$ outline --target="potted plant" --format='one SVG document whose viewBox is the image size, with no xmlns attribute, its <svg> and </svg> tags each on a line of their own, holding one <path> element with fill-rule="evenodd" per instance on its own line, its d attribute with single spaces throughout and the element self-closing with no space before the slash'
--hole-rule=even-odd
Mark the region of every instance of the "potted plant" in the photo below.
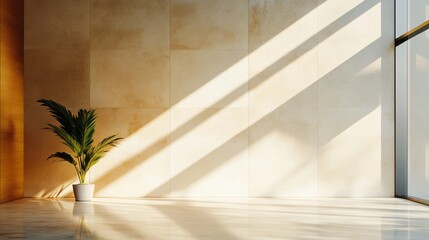
<svg viewBox="0 0 429 240">
<path fill-rule="evenodd" d="M 69 163 L 74 166 L 76 172 L 79 180 L 79 184 L 73 184 L 73 190 L 76 201 L 91 201 L 94 191 L 94 184 L 90 184 L 86 183 L 86 175 L 90 168 L 96 164 L 105 154 L 121 140 L 116 134 L 105 138 L 95 145 L 93 139 L 95 131 L 96 113 L 94 109 L 90 110 L 82 109 L 78 110 L 77 114 L 74 114 L 64 106 L 52 100 L 44 99 L 39 99 L 38 102 L 43 106 L 45 106 L 58 123 L 58 125 L 48 124 L 47 128 L 60 138 L 65 145 L 71 150 L 71 153 L 63 152 L 57 152 L 50 155 L 47 159 L 56 158 Z"/>
</svg>

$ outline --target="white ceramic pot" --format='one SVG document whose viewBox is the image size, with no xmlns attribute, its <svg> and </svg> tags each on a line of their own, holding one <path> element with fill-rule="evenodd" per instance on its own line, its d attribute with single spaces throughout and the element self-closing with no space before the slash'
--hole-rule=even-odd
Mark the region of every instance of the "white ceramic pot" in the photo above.
<svg viewBox="0 0 429 240">
<path fill-rule="evenodd" d="M 74 184 L 73 186 L 73 190 L 76 201 L 91 201 L 94 193 L 94 184 Z"/>
</svg>

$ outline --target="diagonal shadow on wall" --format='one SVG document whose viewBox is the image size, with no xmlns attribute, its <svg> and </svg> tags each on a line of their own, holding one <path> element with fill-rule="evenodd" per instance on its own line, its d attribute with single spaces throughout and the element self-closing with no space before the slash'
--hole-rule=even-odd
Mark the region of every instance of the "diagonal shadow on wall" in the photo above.
<svg viewBox="0 0 429 240">
<path fill-rule="evenodd" d="M 336 20 L 331 24 L 318 32 L 317 34 L 306 41 L 293 51 L 289 53 L 258 75 L 250 80 L 249 88 L 254 88 L 263 82 L 263 79 L 268 77 L 284 67 L 289 63 L 292 62 L 307 51 L 302 49 L 307 49 L 309 50 L 317 46 L 317 44 L 327 38 L 346 25 L 367 11 L 380 1 L 365 1 L 341 17 Z M 185 134 L 204 121 L 213 115 L 206 111 L 197 115 L 197 117 L 181 126 L 177 129 L 173 131 L 174 135 L 179 136 Z M 127 170 L 122 168 L 121 170 L 106 174 L 96 181 L 99 190 L 105 187 L 119 177 L 126 174 Z M 240 87 L 218 101 L 222 105 L 227 105 L 233 101 L 238 97 L 236 92 L 241 92 L 246 89 L 246 86 L 240 86 Z M 126 162 L 130 169 L 131 169 L 145 160 L 140 159 Z M 375 41 L 371 46 L 369 51 L 362 51 L 366 53 L 380 48 Z M 143 151 L 144 152 L 151 152 L 156 151 L 154 147 L 156 143 Z M 316 88 L 315 84 L 304 91 L 308 92 Z M 374 104 L 379 104 L 379 99 L 373 100 Z M 361 58 L 357 53 L 358 59 L 368 57 L 363 54 Z M 305 98 L 305 94 L 299 94 L 303 97 L 298 97 L 295 99 Z M 178 139 L 171 138 L 171 143 Z M 290 100 L 289 107 L 294 101 Z M 339 69 L 334 69 L 332 74 Z M 371 62 L 363 61 L 368 64 Z M 248 133 L 240 133 L 244 135 Z M 343 63 L 342 68 L 345 68 Z M 361 62 L 355 61 L 359 64 Z M 324 80 L 320 79 L 319 82 Z M 369 54 L 370 56 L 375 54 Z M 350 73 L 351 76 L 354 73 Z M 284 109 L 288 109 L 285 106 Z M 374 56 L 378 58 L 379 56 Z"/>
<path fill-rule="evenodd" d="M 266 11 L 261 17 L 258 8 L 265 9 L 270 4 L 278 5 L 279 8 L 292 9 L 294 10 L 280 18 L 282 21 L 281 23 L 273 22 L 268 29 L 264 29 L 264 34 L 258 34 L 258 39 L 253 41 L 249 41 L 250 46 L 249 47 L 249 51 L 251 52 L 263 45 L 286 29 L 290 28 L 292 26 L 298 21 L 312 11 L 313 11 L 327 0 L 304 1 L 300 0 L 292 0 L 288 1 L 271 1 L 267 2 L 261 1 L 253 1 L 253 7 L 249 2 L 248 18 L 249 16 L 249 36 L 252 31 L 256 33 L 261 29 L 260 22 L 271 18 L 272 11 Z M 237 53 L 226 58 L 222 58 L 223 63 L 216 63 L 218 69 L 213 68 L 213 69 L 204 68 L 204 75 L 199 75 L 200 79 L 190 82 L 192 83 L 187 82 L 185 87 L 183 84 L 179 87 L 182 91 L 176 93 L 171 99 L 170 105 L 174 107 L 178 103 L 211 81 L 241 60 L 245 59 L 248 52 L 245 50 L 236 50 Z M 238 98 L 247 92 L 247 87 L 235 89 L 238 95 L 237 98 Z M 199 69 L 195 69 L 199 62 L 194 62 L 193 66 L 185 66 L 192 68 L 194 73 L 199 71 Z M 217 103 L 212 105 L 217 107 L 222 106 L 223 102 L 215 102 Z M 184 50 L 174 49 L 172 54 L 179 53 Z M 180 84 L 180 82 L 172 83 L 171 89 L 178 88 L 173 84 Z M 219 50 L 222 51 L 232 51 L 230 50 Z M 301 7 L 296 8 L 297 4 Z M 292 17 L 288 17 L 289 13 Z M 182 68 L 184 66 L 176 66 Z M 213 59 L 212 61 L 217 61 Z"/>
<path fill-rule="evenodd" d="M 368 57 L 368 53 L 373 52 L 379 48 L 378 41 L 376 41 L 345 62 L 317 82 L 313 84 L 256 122 L 235 135 L 226 142 L 206 155 L 197 162 L 186 169 L 177 175 L 171 178 L 171 180 L 181 184 L 175 184 L 175 189 L 184 189 L 205 176 L 207 173 L 199 170 L 206 169 L 214 170 L 222 165 L 245 149 L 230 146 L 237 146 L 236 142 L 244 135 L 248 134 L 249 128 L 253 134 L 252 138 L 256 141 L 263 138 L 271 132 L 282 128 L 281 125 L 288 125 L 287 121 L 300 121 L 299 117 L 302 110 L 307 111 L 309 115 L 317 117 L 318 113 L 317 104 L 317 99 L 314 98 L 314 92 L 317 91 L 318 86 L 321 82 L 332 81 L 342 81 L 345 79 L 339 78 L 331 78 L 336 72 L 345 69 L 350 69 L 351 65 L 357 71 L 358 71 L 380 58 L 380 56 L 373 55 L 373 57 Z M 337 131 L 330 134 L 330 138 L 323 139 L 320 145 L 323 145 L 361 119 L 380 105 L 380 94 L 372 94 L 373 98 L 369 100 L 373 103 L 373 108 L 367 108 L 358 115 L 346 122 L 343 122 L 341 127 Z M 299 130 L 289 129 L 283 134 L 288 134 L 297 141 L 306 144 L 306 139 Z M 365 75 L 354 80 L 358 81 L 362 81 L 362 89 L 356 89 L 355 94 L 358 95 L 364 91 L 368 90 L 366 86 L 372 86 L 372 84 L 364 84 L 373 79 Z M 291 117 L 278 122 L 274 124 L 272 120 L 275 115 L 284 113 L 288 112 Z M 303 169 L 303 165 L 300 164 L 288 172 L 297 174 Z M 318 138 L 318 132 L 309 130 L 308 135 L 312 138 Z M 316 160 L 316 152 L 312 158 L 309 158 L 301 164 L 306 164 Z M 150 193 L 149 195 L 156 192 L 170 183 L 166 182 Z M 294 159 L 284 159 L 284 161 L 294 161 Z M 349 72 L 352 75 L 357 72 Z M 251 141 L 249 146 L 255 143 Z M 299 116 L 295 119 L 293 116 Z M 216 158 L 216 161 L 211 160 Z"/>
</svg>

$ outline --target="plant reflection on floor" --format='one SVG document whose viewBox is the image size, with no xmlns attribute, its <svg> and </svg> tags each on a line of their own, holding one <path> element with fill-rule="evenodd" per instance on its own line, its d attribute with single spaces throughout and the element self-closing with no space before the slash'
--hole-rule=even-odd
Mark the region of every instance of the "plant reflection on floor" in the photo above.
<svg viewBox="0 0 429 240">
<path fill-rule="evenodd" d="M 84 216 L 80 216 L 79 219 L 78 224 L 76 230 L 76 239 L 80 240 L 87 239 L 91 239 L 96 238 L 96 235 L 90 231 L 90 229 L 87 225 L 85 221 L 85 217 Z"/>
<path fill-rule="evenodd" d="M 73 206 L 73 215 L 75 218 L 79 218 L 78 221 L 76 229 L 76 236 L 75 234 L 76 239 L 80 240 L 81 239 L 95 239 L 97 238 L 95 233 L 90 230 L 90 228 L 85 220 L 86 217 L 89 217 L 94 216 L 94 207 L 92 203 L 88 202 L 75 202 Z"/>
</svg>

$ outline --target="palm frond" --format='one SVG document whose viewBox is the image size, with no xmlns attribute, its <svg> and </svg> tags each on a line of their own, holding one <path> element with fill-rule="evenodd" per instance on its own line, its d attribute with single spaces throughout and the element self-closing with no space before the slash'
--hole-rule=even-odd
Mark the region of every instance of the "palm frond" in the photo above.
<svg viewBox="0 0 429 240">
<path fill-rule="evenodd" d="M 39 99 L 37 102 L 41 103 L 41 105 L 47 107 L 52 116 L 56 119 L 61 126 L 60 127 L 65 130 L 65 131 L 71 135 L 73 135 L 74 130 L 74 126 L 73 115 L 70 110 L 69 110 L 64 106 L 52 100 L 46 99 Z"/>
<path fill-rule="evenodd" d="M 59 137 L 65 145 L 69 147 L 75 154 L 75 159 L 70 154 L 63 152 L 58 152 L 49 156 L 49 158 L 58 158 L 68 162 L 74 165 L 80 182 L 84 184 L 86 172 L 95 164 L 113 147 L 122 139 L 114 135 L 107 137 L 95 146 L 93 139 L 95 131 L 96 119 L 97 119 L 95 110 L 80 109 L 75 116 L 72 112 L 62 105 L 52 100 L 44 99 L 39 99 L 38 101 L 43 106 L 47 107 L 52 116 L 56 119 L 59 125 L 47 124 L 47 128 Z"/>
<path fill-rule="evenodd" d="M 80 144 L 76 140 L 74 136 L 73 136 L 63 129 L 57 126 L 52 124 L 48 124 L 49 127 L 48 128 L 60 138 L 62 139 L 64 144 L 69 147 L 72 151 L 76 153 L 76 155 L 79 155 L 82 150 L 82 148 Z"/>
<path fill-rule="evenodd" d="M 72 156 L 65 152 L 57 152 L 55 153 L 50 155 L 47 159 L 56 158 L 58 158 L 70 163 L 70 164 L 75 165 L 76 165 L 76 163 Z"/>
<path fill-rule="evenodd" d="M 94 165 L 113 147 L 117 145 L 122 138 L 118 137 L 116 136 L 118 135 L 114 135 L 107 137 L 100 142 L 97 146 L 91 148 L 86 155 L 84 159 L 86 172 L 87 171 Z"/>
<path fill-rule="evenodd" d="M 77 114 L 78 115 L 74 118 L 74 122 L 76 130 L 76 137 L 82 148 L 82 153 L 85 155 L 90 148 L 93 142 L 93 138 L 95 130 L 95 126 L 96 118 L 95 110 L 90 110 L 80 109 Z"/>
</svg>

